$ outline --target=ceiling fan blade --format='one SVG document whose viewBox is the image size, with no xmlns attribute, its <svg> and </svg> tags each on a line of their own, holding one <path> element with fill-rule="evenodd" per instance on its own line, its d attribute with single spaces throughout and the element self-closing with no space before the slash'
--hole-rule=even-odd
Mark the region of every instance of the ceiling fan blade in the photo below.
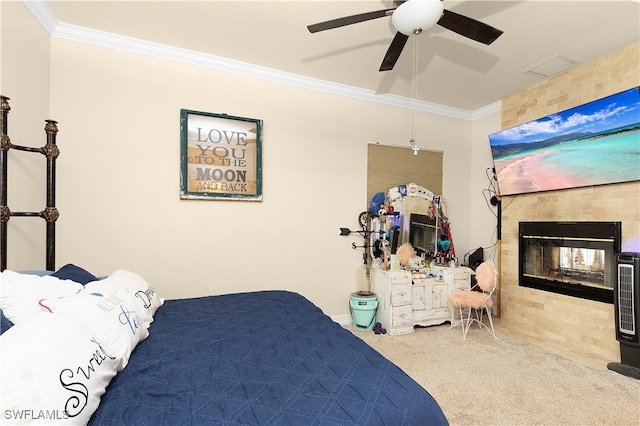
<svg viewBox="0 0 640 426">
<path fill-rule="evenodd" d="M 396 8 L 391 8 L 387 9 L 364 13 L 335 19 L 311 25 L 307 26 L 308 30 L 312 33 L 336 28 L 362 22 L 387 16 Z"/>
<path fill-rule="evenodd" d="M 466 37 L 484 44 L 488 45 L 495 41 L 504 32 L 500 30 L 473 19 L 444 9 L 443 15 L 437 23 L 439 25 Z"/>
<path fill-rule="evenodd" d="M 409 37 L 410 36 L 405 35 L 398 31 L 393 39 L 391 44 L 388 49 L 380 67 L 379 71 L 385 71 L 392 70 L 396 63 Z"/>
</svg>

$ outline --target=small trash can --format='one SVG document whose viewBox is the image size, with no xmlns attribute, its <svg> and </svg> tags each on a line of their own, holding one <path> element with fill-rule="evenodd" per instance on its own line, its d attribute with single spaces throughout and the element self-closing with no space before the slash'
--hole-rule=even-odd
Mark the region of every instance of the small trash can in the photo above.
<svg viewBox="0 0 640 426">
<path fill-rule="evenodd" d="M 350 305 L 353 327 L 355 330 L 372 330 L 374 326 L 378 304 L 378 298 L 374 293 L 367 291 L 361 291 L 357 292 L 351 293 L 350 300 Z"/>
</svg>

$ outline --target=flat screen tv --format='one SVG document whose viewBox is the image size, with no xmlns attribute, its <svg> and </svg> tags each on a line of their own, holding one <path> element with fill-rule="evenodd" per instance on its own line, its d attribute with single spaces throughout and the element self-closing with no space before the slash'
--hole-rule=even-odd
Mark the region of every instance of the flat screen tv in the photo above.
<svg viewBox="0 0 640 426">
<path fill-rule="evenodd" d="M 552 115 L 492 134 L 489 138 L 500 195 L 509 195 L 633 181 L 640 180 L 640 89 L 637 87 Z"/>
</svg>

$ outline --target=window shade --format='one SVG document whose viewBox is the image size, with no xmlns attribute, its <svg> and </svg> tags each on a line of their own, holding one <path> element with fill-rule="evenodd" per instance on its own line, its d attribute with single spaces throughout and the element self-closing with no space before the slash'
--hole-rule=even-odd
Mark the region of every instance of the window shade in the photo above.
<svg viewBox="0 0 640 426">
<path fill-rule="evenodd" d="M 442 194 L 443 168 L 443 153 L 421 149 L 415 156 L 411 148 L 389 146 L 370 143 L 368 147 L 367 170 L 367 204 L 377 192 L 386 192 L 392 187 L 403 184 L 415 183 L 438 195 Z"/>
</svg>

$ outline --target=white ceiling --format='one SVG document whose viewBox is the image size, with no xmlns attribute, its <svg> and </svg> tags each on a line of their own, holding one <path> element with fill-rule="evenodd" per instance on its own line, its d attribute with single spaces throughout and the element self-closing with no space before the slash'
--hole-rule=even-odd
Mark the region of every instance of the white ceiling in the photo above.
<svg viewBox="0 0 640 426">
<path fill-rule="evenodd" d="M 444 0 L 444 8 L 502 29 L 505 33 L 489 47 L 437 26 L 410 39 L 394 69 L 386 72 L 377 71 L 395 32 L 388 17 L 313 34 L 307 32 L 306 25 L 344 16 L 393 7 L 391 0 L 323 1 L 53 1 L 48 4 L 58 22 L 121 35 L 203 53 L 298 75 L 403 97 L 416 97 L 422 101 L 466 111 L 475 111 L 492 104 L 513 93 L 543 81 L 541 77 L 522 72 L 558 54 L 581 64 L 640 41 L 640 4 L 638 0 L 614 1 L 524 1 Z"/>
</svg>

